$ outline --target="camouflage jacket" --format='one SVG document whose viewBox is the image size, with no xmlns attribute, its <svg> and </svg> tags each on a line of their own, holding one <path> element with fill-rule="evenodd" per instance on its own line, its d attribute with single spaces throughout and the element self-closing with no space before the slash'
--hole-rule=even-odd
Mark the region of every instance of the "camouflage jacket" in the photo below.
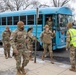
<svg viewBox="0 0 76 75">
<path fill-rule="evenodd" d="M 28 43 L 31 43 L 29 44 L 34 43 L 32 42 L 36 39 L 35 38 L 31 32 L 29 30 L 28 35 Z"/>
<path fill-rule="evenodd" d="M 11 31 L 7 31 L 5 30 L 2 35 L 2 42 L 5 43 L 9 43 L 10 41 Z"/>
<path fill-rule="evenodd" d="M 71 36 L 70 35 L 69 31 L 67 31 L 66 38 L 66 48 L 70 47 Z"/>
<path fill-rule="evenodd" d="M 20 30 L 18 29 L 14 31 L 11 36 L 10 39 L 11 42 L 10 42 L 12 46 L 13 49 L 17 49 L 18 50 L 22 49 L 26 49 L 26 44 L 27 32 L 24 30 Z"/>
<path fill-rule="evenodd" d="M 49 32 L 45 32 L 45 31 L 42 32 L 40 37 L 42 42 L 47 44 L 51 44 L 52 42 L 52 38 L 56 35 L 49 30 Z"/>
<path fill-rule="evenodd" d="M 51 31 L 52 29 L 52 21 L 47 21 L 46 24 L 49 25 Z"/>
</svg>

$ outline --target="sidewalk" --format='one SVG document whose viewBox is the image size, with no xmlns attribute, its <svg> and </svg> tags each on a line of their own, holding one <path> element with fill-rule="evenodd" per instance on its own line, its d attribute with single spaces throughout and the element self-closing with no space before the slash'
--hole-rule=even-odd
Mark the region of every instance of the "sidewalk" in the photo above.
<svg viewBox="0 0 76 75">
<path fill-rule="evenodd" d="M 76 72 L 69 71 L 70 65 L 65 64 L 61 63 L 55 62 L 55 64 L 51 64 L 50 61 L 44 60 L 46 61 L 42 61 L 42 60 L 37 58 L 37 63 L 35 63 L 32 61 L 30 61 L 26 68 L 25 68 L 27 72 L 27 74 L 25 75 L 76 75 Z M 15 63 L 16 65 L 14 58 L 5 59 L 3 55 L 0 55 L 0 75 L 16 75 L 16 74 Z"/>
</svg>

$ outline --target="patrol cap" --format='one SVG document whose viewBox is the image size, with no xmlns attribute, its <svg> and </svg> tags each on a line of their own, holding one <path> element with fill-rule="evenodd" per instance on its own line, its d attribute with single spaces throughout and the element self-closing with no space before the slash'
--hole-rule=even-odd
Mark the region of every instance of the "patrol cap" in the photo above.
<svg viewBox="0 0 76 75">
<path fill-rule="evenodd" d="M 72 23 L 70 21 L 67 25 L 68 28 L 71 28 L 72 27 Z"/>
<path fill-rule="evenodd" d="M 47 25 L 45 25 L 44 28 L 49 28 L 49 26 Z"/>
<path fill-rule="evenodd" d="M 7 26 L 6 24 L 6 28 L 9 28 L 8 24 Z"/>
<path fill-rule="evenodd" d="M 24 22 L 23 21 L 19 21 L 17 24 L 19 28 L 24 25 Z"/>
</svg>

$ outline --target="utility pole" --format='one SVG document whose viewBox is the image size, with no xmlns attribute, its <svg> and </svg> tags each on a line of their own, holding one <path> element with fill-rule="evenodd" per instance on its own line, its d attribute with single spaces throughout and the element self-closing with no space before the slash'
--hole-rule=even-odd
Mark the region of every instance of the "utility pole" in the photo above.
<svg viewBox="0 0 76 75">
<path fill-rule="evenodd" d="M 36 39 L 37 37 L 37 28 L 39 15 L 39 9 L 37 7 L 36 12 Z M 36 57 L 37 45 L 37 39 L 35 42 L 35 54 L 34 63 L 36 63 Z"/>
</svg>

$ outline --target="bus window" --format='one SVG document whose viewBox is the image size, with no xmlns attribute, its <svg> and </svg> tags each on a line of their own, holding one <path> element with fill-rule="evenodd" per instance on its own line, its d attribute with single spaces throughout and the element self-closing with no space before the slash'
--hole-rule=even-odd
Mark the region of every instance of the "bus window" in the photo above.
<svg viewBox="0 0 76 75">
<path fill-rule="evenodd" d="M 7 25 L 12 25 L 12 17 L 7 17 Z"/>
<path fill-rule="evenodd" d="M 1 24 L 1 17 L 0 19 L 0 26 Z"/>
<path fill-rule="evenodd" d="M 67 27 L 68 22 L 71 22 L 72 20 L 71 16 L 69 15 L 59 15 L 59 27 L 62 28 L 66 29 Z"/>
<path fill-rule="evenodd" d="M 59 15 L 59 26 L 62 27 L 66 27 L 67 23 L 68 23 L 68 19 L 67 15 Z"/>
<path fill-rule="evenodd" d="M 30 25 L 34 25 L 34 15 L 28 15 L 27 18 L 27 24 Z"/>
<path fill-rule="evenodd" d="M 39 15 L 38 22 L 38 24 L 42 24 L 42 15 Z"/>
<path fill-rule="evenodd" d="M 19 20 L 19 16 L 14 16 L 14 25 L 17 25 L 17 23 Z"/>
<path fill-rule="evenodd" d="M 66 18 L 68 19 L 68 22 L 73 22 L 72 16 L 68 16 L 67 14 Z"/>
<path fill-rule="evenodd" d="M 23 21 L 26 26 L 26 16 L 20 16 L 20 21 Z"/>
<path fill-rule="evenodd" d="M 45 15 L 45 22 L 47 22 L 49 19 L 50 17 L 52 22 L 52 15 Z M 47 23 L 45 23 L 45 24 L 46 24 Z"/>
<path fill-rule="evenodd" d="M 6 17 L 2 17 L 2 25 L 6 25 Z"/>
</svg>

